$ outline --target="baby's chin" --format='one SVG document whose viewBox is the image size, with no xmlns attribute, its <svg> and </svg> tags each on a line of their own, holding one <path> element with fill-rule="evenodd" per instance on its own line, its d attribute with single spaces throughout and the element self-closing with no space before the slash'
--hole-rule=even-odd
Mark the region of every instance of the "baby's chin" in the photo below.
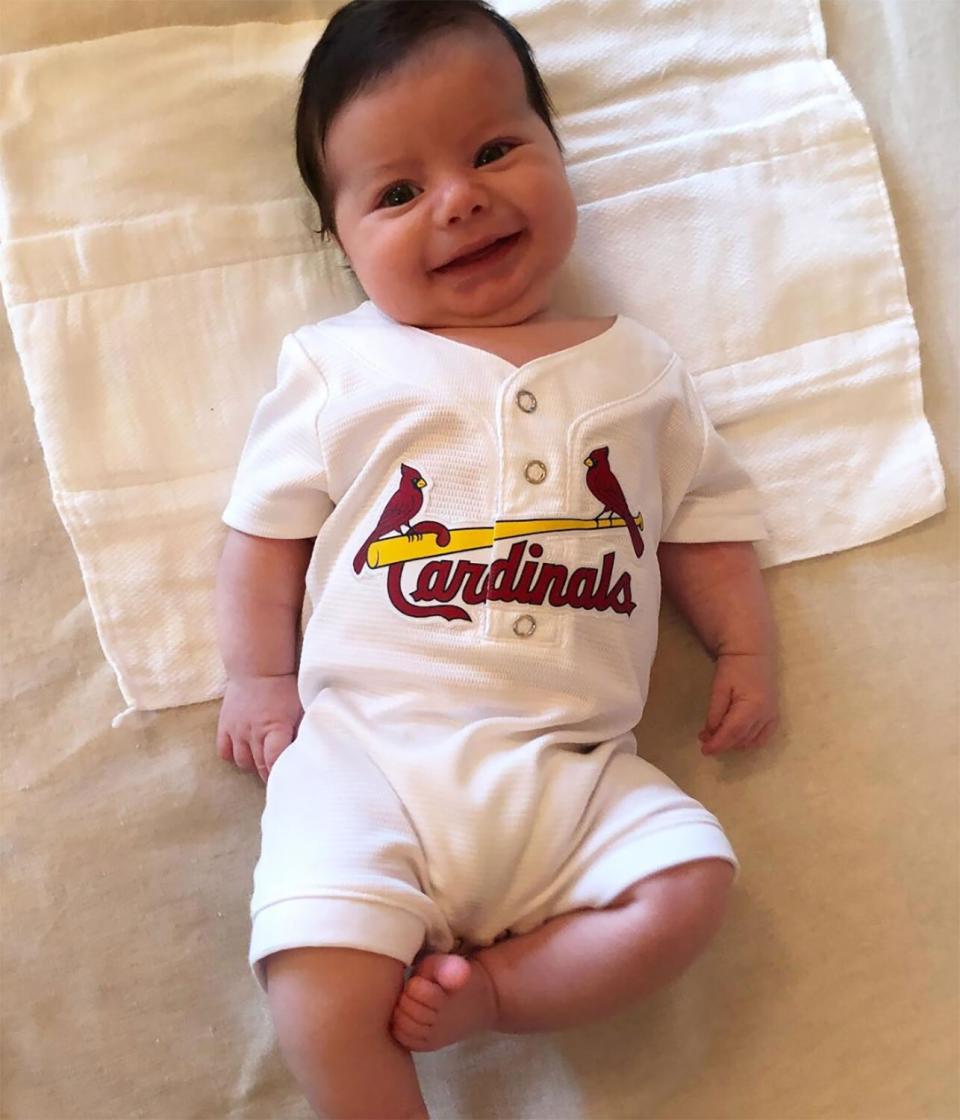
<svg viewBox="0 0 960 1120">
<path fill-rule="evenodd" d="M 484 300 L 440 301 L 419 304 L 405 301 L 380 300 L 374 295 L 369 296 L 378 308 L 397 322 L 426 330 L 514 326 L 549 312 L 553 284 L 539 291 L 526 293 L 521 297 L 504 302 L 493 299 Z"/>
</svg>

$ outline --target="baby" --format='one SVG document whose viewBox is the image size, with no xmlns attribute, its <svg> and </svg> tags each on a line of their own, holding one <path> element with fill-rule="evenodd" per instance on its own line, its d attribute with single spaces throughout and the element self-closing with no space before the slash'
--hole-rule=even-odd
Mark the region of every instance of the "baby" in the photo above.
<svg viewBox="0 0 960 1120">
<path fill-rule="evenodd" d="M 250 961 L 266 991 L 284 1059 L 319 1115 L 370 1118 L 427 1116 L 410 1052 L 438 1049 L 483 1030 L 518 1033 L 559 1029 L 615 1012 L 676 977 L 705 948 L 721 921 L 737 860 L 716 818 L 637 755 L 633 731 L 644 705 L 655 644 L 661 583 L 690 620 L 717 663 L 701 743 L 704 754 L 763 745 L 777 723 L 773 627 L 752 542 L 765 535 L 755 492 L 708 421 L 691 381 L 665 342 L 628 317 L 565 317 L 555 308 L 554 289 L 574 239 L 577 215 L 544 87 L 524 38 L 481 0 L 354 0 L 333 17 L 305 67 L 296 123 L 301 175 L 369 300 L 353 312 L 303 327 L 282 342 L 277 387 L 259 404 L 224 519 L 230 527 L 218 578 L 218 615 L 228 682 L 217 735 L 220 755 L 268 781 L 253 899 Z M 305 588 L 314 607 L 298 649 Z"/>
</svg>

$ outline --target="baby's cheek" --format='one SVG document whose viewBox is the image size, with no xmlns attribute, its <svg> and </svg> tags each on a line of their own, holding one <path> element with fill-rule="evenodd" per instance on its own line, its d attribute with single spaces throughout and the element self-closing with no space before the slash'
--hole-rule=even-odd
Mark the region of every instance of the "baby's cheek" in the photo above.
<svg viewBox="0 0 960 1120">
<path fill-rule="evenodd" d="M 576 203 L 565 177 L 545 176 L 534 186 L 530 206 L 541 227 L 545 244 L 553 250 L 552 256 L 557 264 L 565 260 L 571 249 L 576 235 L 577 225 L 577 210 Z"/>
</svg>

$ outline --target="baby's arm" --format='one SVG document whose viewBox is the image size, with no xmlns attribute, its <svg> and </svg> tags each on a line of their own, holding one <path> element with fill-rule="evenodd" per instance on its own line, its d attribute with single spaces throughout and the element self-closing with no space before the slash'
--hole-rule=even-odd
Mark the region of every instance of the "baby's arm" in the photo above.
<svg viewBox="0 0 960 1120">
<path fill-rule="evenodd" d="M 298 641 L 306 575 L 314 539 L 285 540 L 256 537 L 230 529 L 222 555 L 217 578 L 216 605 L 220 648 L 229 677 L 218 724 L 217 746 L 221 758 L 234 761 L 242 770 L 256 768 L 264 782 L 275 760 L 294 738 L 302 713 L 297 686 Z"/>
<path fill-rule="evenodd" d="M 699 735 L 704 754 L 713 754 L 732 748 L 762 746 L 774 731 L 779 719 L 776 676 L 776 630 L 755 552 L 750 542 L 725 542 L 685 544 L 661 542 L 658 553 L 664 590 L 689 620 L 717 663 L 706 722 Z"/>
</svg>

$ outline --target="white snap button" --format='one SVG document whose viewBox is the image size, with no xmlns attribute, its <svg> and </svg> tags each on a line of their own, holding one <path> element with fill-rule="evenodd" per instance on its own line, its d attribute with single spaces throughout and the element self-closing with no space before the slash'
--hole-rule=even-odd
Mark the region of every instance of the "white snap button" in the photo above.
<svg viewBox="0 0 960 1120">
<path fill-rule="evenodd" d="M 544 463 L 538 460 L 534 460 L 527 463 L 524 471 L 526 479 L 533 484 L 538 484 L 543 482 L 547 475 L 547 469 Z"/>
<path fill-rule="evenodd" d="M 536 628 L 536 621 L 531 615 L 523 615 L 517 617 L 513 624 L 513 631 L 518 636 L 524 638 L 533 634 Z"/>
<path fill-rule="evenodd" d="M 530 392 L 526 390 L 519 390 L 516 397 L 518 406 L 523 412 L 532 413 L 537 407 L 537 401 L 535 396 Z"/>
</svg>

